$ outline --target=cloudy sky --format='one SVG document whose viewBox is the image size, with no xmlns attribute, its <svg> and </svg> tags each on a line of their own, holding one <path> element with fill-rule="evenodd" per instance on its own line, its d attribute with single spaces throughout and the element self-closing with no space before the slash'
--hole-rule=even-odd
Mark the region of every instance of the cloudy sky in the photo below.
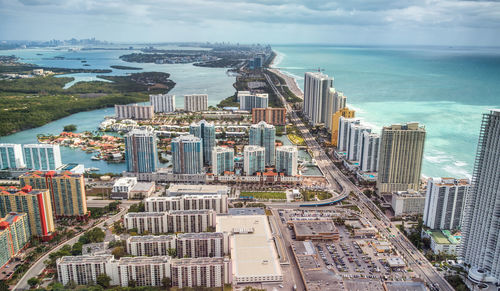
<svg viewBox="0 0 500 291">
<path fill-rule="evenodd" d="M 476 45 L 500 45 L 500 1 L 419 0 L 241 0 L 0 0 L 0 40 L 41 40 L 97 37 L 97 39 L 124 42 L 215 41 L 226 41 L 246 43 L 317 43 L 350 44 L 383 44 Z"/>
</svg>

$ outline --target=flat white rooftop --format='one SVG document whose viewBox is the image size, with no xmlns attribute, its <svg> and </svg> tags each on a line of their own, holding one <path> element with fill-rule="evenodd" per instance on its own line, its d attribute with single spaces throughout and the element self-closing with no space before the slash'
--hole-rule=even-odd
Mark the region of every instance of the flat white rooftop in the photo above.
<svg viewBox="0 0 500 291">
<path fill-rule="evenodd" d="M 232 261 L 233 275 L 236 281 L 242 280 L 246 278 L 255 282 L 262 281 L 275 281 L 282 280 L 282 272 L 268 221 L 266 215 L 218 215 L 217 219 L 216 232 L 226 232 L 230 234 L 229 241 Z M 250 229 L 254 232 L 232 234 L 234 229 Z"/>
<path fill-rule="evenodd" d="M 167 189 L 167 193 L 170 193 L 176 196 L 185 195 L 208 194 L 227 194 L 229 190 L 229 186 L 217 185 L 199 185 L 179 184 L 173 184 Z"/>
</svg>

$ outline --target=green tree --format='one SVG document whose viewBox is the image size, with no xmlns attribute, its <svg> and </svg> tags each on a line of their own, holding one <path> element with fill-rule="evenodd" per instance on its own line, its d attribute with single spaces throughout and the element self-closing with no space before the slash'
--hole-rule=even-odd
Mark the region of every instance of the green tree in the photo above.
<svg viewBox="0 0 500 291">
<path fill-rule="evenodd" d="M 33 288 L 39 284 L 40 282 L 40 281 L 37 277 L 33 277 L 31 278 L 27 281 L 31 288 Z"/>
<path fill-rule="evenodd" d="M 102 273 L 98 275 L 96 280 L 98 285 L 103 287 L 104 288 L 108 288 L 110 287 L 110 283 L 111 279 L 109 276 L 104 273 Z"/>
<path fill-rule="evenodd" d="M 177 253 L 176 254 L 176 249 L 172 248 L 170 248 L 167 250 L 167 254 L 172 257 L 176 257 Z"/>
<path fill-rule="evenodd" d="M 10 289 L 9 290 L 9 285 L 6 284 L 4 280 L 1 280 L 0 283 L 0 291 L 9 291 Z"/>
<path fill-rule="evenodd" d="M 134 280 L 129 280 L 128 283 L 128 287 L 132 287 L 133 288 L 137 286 L 137 282 Z"/>
<path fill-rule="evenodd" d="M 118 259 L 126 255 L 127 255 L 123 246 L 119 246 L 115 247 L 112 251 L 112 253 L 116 259 Z"/>
<path fill-rule="evenodd" d="M 70 280 L 66 285 L 65 287 L 70 290 L 72 290 L 76 289 L 77 285 L 75 281 L 74 280 Z"/>
<path fill-rule="evenodd" d="M 162 280 L 162 285 L 166 290 L 170 290 L 171 280 L 169 277 L 163 277 Z"/>
<path fill-rule="evenodd" d="M 72 124 L 64 126 L 63 131 L 66 132 L 73 132 L 77 130 L 77 126 L 75 124 Z"/>
<path fill-rule="evenodd" d="M 142 201 L 137 204 L 134 204 L 130 206 L 129 211 L 130 212 L 145 212 L 145 207 L 143 202 Z"/>
</svg>

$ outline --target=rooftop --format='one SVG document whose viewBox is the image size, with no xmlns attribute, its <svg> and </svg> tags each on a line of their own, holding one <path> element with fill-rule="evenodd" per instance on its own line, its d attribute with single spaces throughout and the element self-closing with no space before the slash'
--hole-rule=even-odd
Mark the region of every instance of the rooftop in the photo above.
<svg viewBox="0 0 500 291">
<path fill-rule="evenodd" d="M 188 214 L 207 214 L 215 212 L 212 210 L 172 210 L 168 212 L 168 214 L 172 215 L 181 214 L 179 215 Z"/>
<path fill-rule="evenodd" d="M 224 258 L 220 257 L 204 257 L 200 258 L 189 258 L 173 259 L 171 263 L 172 268 L 173 267 L 178 266 L 195 265 L 196 266 L 200 265 L 204 265 L 223 264 L 224 262 Z"/>
<path fill-rule="evenodd" d="M 82 255 L 78 256 L 65 256 L 58 259 L 57 258 L 57 262 L 58 264 L 79 263 L 83 264 L 86 263 L 105 263 L 110 261 L 114 259 L 114 255 L 98 255 L 96 256 L 92 255 Z"/>
<path fill-rule="evenodd" d="M 251 207 L 247 208 L 229 208 L 228 211 L 228 215 L 265 215 L 265 211 L 263 208 L 257 207 Z"/>
<path fill-rule="evenodd" d="M 229 191 L 229 187 L 228 186 L 220 185 L 196 185 L 178 184 L 174 184 L 170 186 L 170 188 L 166 190 L 170 193 L 174 192 L 178 195 L 189 194 L 199 194 L 208 193 L 217 194 L 221 192 L 227 193 Z"/>
<path fill-rule="evenodd" d="M 125 218 L 132 217 L 162 217 L 166 215 L 168 213 L 166 212 L 130 212 L 126 214 L 125 213 Z"/>
<path fill-rule="evenodd" d="M 144 265 L 155 264 L 168 263 L 171 259 L 171 257 L 167 256 L 156 256 L 150 257 L 141 256 L 137 257 L 123 257 L 119 259 L 118 265 Z"/>
<path fill-rule="evenodd" d="M 139 192 L 145 191 L 149 191 L 150 189 L 155 187 L 155 183 L 153 182 L 137 182 L 137 184 L 131 189 L 132 193 L 134 191 L 141 191 Z"/>
<path fill-rule="evenodd" d="M 175 239 L 175 235 L 146 235 L 144 236 L 130 236 L 127 240 L 127 242 L 155 242 L 170 241 L 174 239 Z"/>
<path fill-rule="evenodd" d="M 386 283 L 385 281 L 386 289 L 388 291 L 402 291 L 400 290 L 409 291 L 426 291 L 427 289 L 424 284 L 425 283 L 419 282 L 411 282 L 405 281 L 407 282 L 399 281 L 395 282 L 397 281 L 391 282 L 393 281 L 387 281 Z"/>
<path fill-rule="evenodd" d="M 223 233 L 219 232 L 204 232 L 200 233 L 186 233 L 178 234 L 177 237 L 179 239 L 195 239 L 202 238 L 200 239 L 207 238 L 223 238 Z"/>
<path fill-rule="evenodd" d="M 336 228 L 334 223 L 330 220 L 296 220 L 298 221 L 293 221 L 294 227 L 295 232 L 297 236 L 302 236 L 315 235 L 324 233 L 328 233 L 337 232 L 337 228 Z"/>
<path fill-rule="evenodd" d="M 270 228 L 268 223 L 267 216 L 263 215 L 223 215 L 217 217 L 217 224 L 216 228 L 217 232 L 226 232 L 231 234 L 230 241 L 233 273 L 235 277 L 262 276 L 282 276 L 282 273 Z M 233 229 L 253 229 L 253 232 L 233 234 Z"/>
</svg>

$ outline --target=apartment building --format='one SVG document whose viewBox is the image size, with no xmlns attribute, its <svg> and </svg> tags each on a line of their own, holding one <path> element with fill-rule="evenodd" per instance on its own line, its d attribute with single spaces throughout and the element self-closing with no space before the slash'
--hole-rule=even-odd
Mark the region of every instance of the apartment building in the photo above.
<svg viewBox="0 0 500 291">
<path fill-rule="evenodd" d="M 58 173 L 51 171 L 43 173 L 38 171 L 34 171 L 19 176 L 21 187 L 30 186 L 34 189 L 38 189 L 42 190 L 49 189 L 52 205 L 52 209 L 57 218 L 66 216 L 77 217 L 87 217 L 88 214 L 84 179 L 83 174 L 76 174 L 69 172 Z"/>
<path fill-rule="evenodd" d="M 206 94 L 192 94 L 190 95 L 184 95 L 184 110 L 188 112 L 194 112 L 207 111 L 208 109 L 208 95 Z"/>
<path fill-rule="evenodd" d="M 145 208 L 147 212 L 158 212 L 174 210 L 213 210 L 217 213 L 227 213 L 228 207 L 228 196 L 225 194 L 221 195 L 190 195 L 163 197 L 149 197 L 144 200 Z"/>
<path fill-rule="evenodd" d="M 50 239 L 54 235 L 55 229 L 52 208 L 51 197 L 48 189 L 39 190 L 33 190 L 31 186 L 24 186 L 21 190 L 14 187 L 0 187 L 0 216 L 3 217 L 12 212 L 22 212 L 27 214 L 27 220 L 30 231 L 30 235 L 36 236 L 45 241 Z"/>
<path fill-rule="evenodd" d="M 151 235 L 146 235 L 144 236 L 131 236 L 127 239 L 126 244 L 127 253 L 128 253 L 134 256 L 164 256 L 169 255 L 169 250 L 176 249 L 176 235 L 159 235 L 155 236 Z"/>
<path fill-rule="evenodd" d="M 115 115 L 117 119 L 127 119 L 146 120 L 154 118 L 154 110 L 153 106 L 132 104 L 130 105 L 115 105 Z"/>
<path fill-rule="evenodd" d="M 223 287 L 225 283 L 230 283 L 230 265 L 229 261 L 219 257 L 220 258 L 186 258 L 173 260 L 171 266 L 171 278 L 172 286 L 180 288 L 189 287 Z"/>
<path fill-rule="evenodd" d="M 124 226 L 128 229 L 136 229 L 138 233 L 145 233 L 145 232 L 154 234 L 180 232 L 204 232 L 215 227 L 215 211 L 211 210 L 173 210 L 166 212 L 146 212 L 128 213 L 124 215 Z"/>
<path fill-rule="evenodd" d="M 167 113 L 174 112 L 175 110 L 175 95 L 163 94 L 158 94 L 154 95 L 149 95 L 151 105 L 153 106 L 154 112 Z"/>
<path fill-rule="evenodd" d="M 2 267 L 8 263 L 12 257 L 16 256 L 20 250 L 24 248 L 30 239 L 31 235 L 26 213 L 19 213 L 13 212 L 8 214 L 4 217 L 0 219 L 0 267 Z"/>
<path fill-rule="evenodd" d="M 277 126 L 275 125 L 286 125 L 286 109 L 284 108 L 276 108 L 269 107 L 265 108 L 252 108 L 252 124 L 256 124 L 262 121 L 267 122 L 265 123 Z"/>
<path fill-rule="evenodd" d="M 201 233 L 188 233 L 178 234 L 176 242 L 177 257 L 181 258 L 182 257 L 196 258 L 199 257 L 224 257 L 224 237 L 223 233 L 215 232 L 203 232 Z"/>
</svg>

